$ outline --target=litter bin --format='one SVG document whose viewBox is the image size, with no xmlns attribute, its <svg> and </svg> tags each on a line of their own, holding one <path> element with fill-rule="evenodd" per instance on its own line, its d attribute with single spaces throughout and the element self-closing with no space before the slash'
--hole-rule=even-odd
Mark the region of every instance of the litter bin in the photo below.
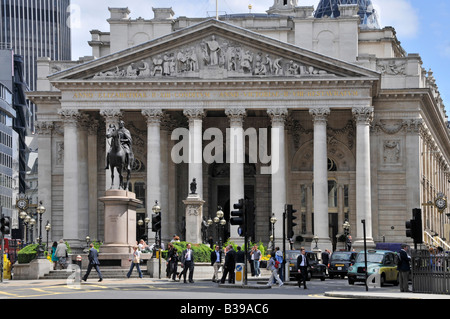
<svg viewBox="0 0 450 319">
<path fill-rule="evenodd" d="M 6 253 L 5 255 L 4 253 L 3 266 L 3 279 L 7 279 L 10 280 L 11 278 L 11 263 L 8 258 Z"/>
</svg>

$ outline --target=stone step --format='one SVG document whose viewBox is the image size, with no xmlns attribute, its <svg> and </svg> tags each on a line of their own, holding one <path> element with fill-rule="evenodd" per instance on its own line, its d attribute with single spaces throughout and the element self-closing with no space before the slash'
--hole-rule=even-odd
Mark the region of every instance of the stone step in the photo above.
<svg viewBox="0 0 450 319">
<path fill-rule="evenodd" d="M 100 268 L 103 278 L 115 279 L 126 278 L 127 272 L 128 274 L 129 269 Z M 40 279 L 54 279 L 52 280 L 61 279 L 66 279 L 74 272 L 70 270 L 53 270 Z M 139 278 L 136 268 L 132 270 L 131 278 Z M 89 277 L 92 278 L 98 277 L 96 270 L 92 269 Z M 148 276 L 145 268 L 141 266 L 141 270 L 144 276 Z M 87 269 L 81 269 L 81 275 L 83 276 Z"/>
</svg>

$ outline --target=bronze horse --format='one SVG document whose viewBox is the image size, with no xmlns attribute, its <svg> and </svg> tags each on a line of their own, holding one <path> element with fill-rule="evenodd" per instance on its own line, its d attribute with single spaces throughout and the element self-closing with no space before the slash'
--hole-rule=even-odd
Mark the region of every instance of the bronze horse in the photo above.
<svg viewBox="0 0 450 319">
<path fill-rule="evenodd" d="M 111 139 L 111 147 L 107 156 L 107 165 L 106 169 L 111 168 L 111 190 L 114 185 L 114 167 L 118 171 L 120 181 L 119 185 L 119 189 L 128 190 L 131 172 L 132 162 L 132 157 L 128 156 L 124 148 L 121 143 L 121 136 L 120 132 L 114 124 L 110 124 L 106 135 L 107 139 Z M 123 174 L 122 174 L 125 170 L 127 173 L 127 177 L 126 184 L 124 184 Z M 126 162 L 130 159 L 130 163 Z"/>
</svg>

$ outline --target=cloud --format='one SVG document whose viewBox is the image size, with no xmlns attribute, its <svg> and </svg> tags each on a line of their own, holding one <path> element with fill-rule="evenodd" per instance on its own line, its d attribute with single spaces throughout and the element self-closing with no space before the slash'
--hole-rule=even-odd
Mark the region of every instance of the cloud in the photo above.
<svg viewBox="0 0 450 319">
<path fill-rule="evenodd" d="M 416 10 L 408 0 L 377 0 L 373 1 L 374 7 L 378 13 L 381 27 L 390 26 L 394 27 L 399 38 L 415 38 L 420 30 L 419 15 L 418 11 Z"/>
</svg>

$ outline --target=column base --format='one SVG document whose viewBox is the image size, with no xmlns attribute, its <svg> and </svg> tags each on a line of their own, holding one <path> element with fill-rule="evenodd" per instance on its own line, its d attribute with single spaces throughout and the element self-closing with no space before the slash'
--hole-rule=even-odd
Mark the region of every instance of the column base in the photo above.
<svg viewBox="0 0 450 319">
<path fill-rule="evenodd" d="M 357 238 L 352 244 L 352 250 L 354 250 L 357 252 L 363 251 L 364 249 L 364 239 L 362 238 Z M 376 248 L 376 244 L 372 238 L 366 238 L 366 248 L 368 249 L 372 249 Z"/>
</svg>

